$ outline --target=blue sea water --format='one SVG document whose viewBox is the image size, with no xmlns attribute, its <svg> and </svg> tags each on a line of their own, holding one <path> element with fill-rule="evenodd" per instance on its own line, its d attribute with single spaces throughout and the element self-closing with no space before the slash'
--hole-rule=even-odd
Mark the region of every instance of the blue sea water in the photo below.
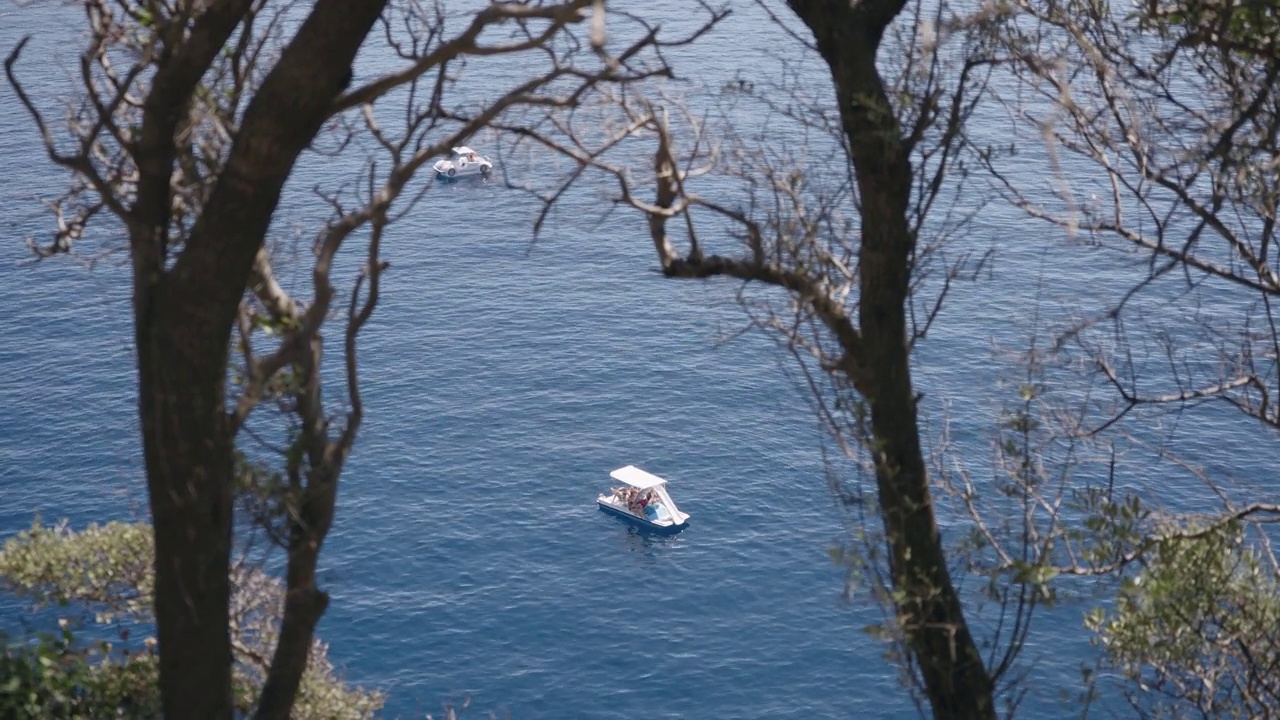
<svg viewBox="0 0 1280 720">
<path fill-rule="evenodd" d="M 334 599 L 319 631 L 350 680 L 387 691 L 389 717 L 420 717 L 469 696 L 475 709 L 525 718 L 622 718 L 909 717 L 917 714 L 881 647 L 861 629 L 880 618 L 873 606 L 841 603 L 844 571 L 831 562 L 826 549 L 847 539 L 845 517 L 827 489 L 818 426 L 784 353 L 757 333 L 720 342 L 744 324 L 731 283 L 666 281 L 658 274 L 644 226 L 620 213 L 598 224 L 599 198 L 586 192 L 570 196 L 535 244 L 528 229 L 539 206 L 526 196 L 491 185 L 461 183 L 433 188 L 419 211 L 392 227 L 383 248 L 389 262 L 380 305 L 363 337 L 360 361 L 368 417 L 344 477 L 337 521 L 325 549 L 322 581 Z M 28 265 L 24 238 L 47 235 L 50 219 L 39 201 L 58 193 L 66 177 L 44 159 L 30 123 L 7 84 L 0 91 L 0 509 L 0 538 L 30 525 L 33 514 L 81 523 L 146 515 L 136 423 L 127 270 L 110 257 L 90 270 L 64 259 Z M 1002 248 L 991 273 L 958 289 L 918 358 L 917 378 L 935 420 L 951 416 L 958 443 L 978 456 L 989 453 L 990 430 L 1009 394 L 994 388 L 1018 373 L 992 346 L 1018 347 L 1037 326 L 1037 303 L 1049 314 L 1080 312 L 1124 275 L 1091 250 L 1057 248 L 1010 208 L 995 208 L 972 227 L 967 248 Z M 0 52 L 33 33 L 19 70 L 43 107 L 56 113 L 55 90 L 70 83 L 78 34 L 76 9 L 54 4 L 19 8 L 0 4 Z M 1076 604 L 1040 616 L 1026 655 L 1034 685 L 1022 711 L 1028 717 L 1066 717 L 1078 713 L 1061 703 L 1091 656 Z M 667 477 L 692 526 L 672 539 L 643 536 L 594 509 L 610 469 L 632 463 Z M 768 57 L 789 41 L 752 3 L 744 3 L 720 31 L 681 53 L 710 88 Z M 331 179 L 332 166 L 313 158 L 299 168 L 289 223 L 306 224 L 305 188 Z M 1200 420 L 1214 430 L 1203 456 L 1251 440 L 1229 417 Z M 1197 488 L 1165 486 L 1167 502 L 1194 507 Z M 1245 476 L 1262 477 L 1269 461 L 1255 456 L 1250 465 L 1223 461 Z M 0 598 L 0 614 L 18 614 L 18 603 Z"/>
</svg>

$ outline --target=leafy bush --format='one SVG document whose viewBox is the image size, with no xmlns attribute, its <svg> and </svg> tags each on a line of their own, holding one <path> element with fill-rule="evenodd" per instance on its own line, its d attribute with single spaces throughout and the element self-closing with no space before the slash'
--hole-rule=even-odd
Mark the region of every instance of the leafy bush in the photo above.
<svg viewBox="0 0 1280 720">
<path fill-rule="evenodd" d="M 1111 664 L 1136 684 L 1138 691 L 1130 696 L 1136 707 L 1153 716 L 1182 716 L 1186 714 L 1209 717 L 1280 717 L 1280 675 L 1275 674 L 1275 662 L 1280 656 L 1280 586 L 1270 559 L 1246 542 L 1240 526 L 1231 524 L 1199 531 L 1180 528 L 1180 534 L 1160 542 L 1142 560 L 1142 570 L 1127 580 L 1111 612 L 1096 611 L 1088 619 Z"/>
<path fill-rule="evenodd" d="M 152 532 L 146 523 L 108 523 L 73 532 L 65 523 L 45 527 L 37 521 L 32 528 L 8 540 L 0 552 L 0 587 L 31 601 L 35 608 L 78 606 L 97 625 L 151 625 L 154 580 Z M 34 643 L 6 643 L 0 673 L 0 720 L 11 717 L 112 718 L 158 716 L 157 659 L 152 651 L 155 639 L 145 638 L 143 653 L 114 650 L 110 644 L 75 643 L 65 620 L 60 635 L 43 635 Z M 238 566 L 232 570 L 233 591 L 230 628 L 235 661 L 233 672 L 236 703 L 240 712 L 251 713 L 273 655 L 283 603 L 282 583 L 256 567 Z M 327 645 L 315 642 L 292 715 L 297 720 L 360 720 L 373 716 L 384 704 L 381 694 L 344 684 L 327 658 Z"/>
<path fill-rule="evenodd" d="M 157 684 L 158 663 L 154 653 L 113 653 L 109 643 L 84 646 L 76 644 L 70 630 L 64 626 L 60 634 L 44 634 L 33 644 L 15 644 L 0 636 L 3 651 L 0 655 L 0 718 L 56 718 L 70 720 L 95 720 L 99 718 L 151 718 L 161 716 Z"/>
</svg>

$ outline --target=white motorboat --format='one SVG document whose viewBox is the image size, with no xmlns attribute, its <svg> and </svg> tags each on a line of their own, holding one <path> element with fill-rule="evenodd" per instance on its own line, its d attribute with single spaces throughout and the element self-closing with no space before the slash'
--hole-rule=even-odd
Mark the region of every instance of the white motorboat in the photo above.
<svg viewBox="0 0 1280 720">
<path fill-rule="evenodd" d="M 676 533 L 687 527 L 690 515 L 680 511 L 666 489 L 667 480 L 633 466 L 629 465 L 613 471 L 610 477 L 623 483 L 623 487 L 614 487 L 609 494 L 598 495 L 597 503 L 600 509 L 649 530 L 666 533 Z"/>
<path fill-rule="evenodd" d="M 438 178 L 443 179 L 453 179 L 473 175 L 487 177 L 493 168 L 493 164 L 490 159 L 477 153 L 466 145 L 452 148 L 454 154 L 452 158 L 439 160 L 433 166 Z"/>
</svg>

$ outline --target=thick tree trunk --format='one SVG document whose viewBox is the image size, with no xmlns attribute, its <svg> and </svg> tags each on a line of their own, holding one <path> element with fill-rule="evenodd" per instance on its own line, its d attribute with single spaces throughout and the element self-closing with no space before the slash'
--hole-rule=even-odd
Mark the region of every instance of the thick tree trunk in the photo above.
<svg viewBox="0 0 1280 720">
<path fill-rule="evenodd" d="M 175 127 L 188 98 L 244 12 L 248 0 L 212 0 L 186 41 L 174 50 L 166 43 L 147 104 L 137 156 L 140 172 L 138 195 L 130 220 L 141 425 L 156 546 L 155 611 L 160 652 L 160 686 L 165 716 L 172 719 L 229 718 L 232 712 L 229 623 L 233 434 L 226 407 L 225 382 L 231 329 L 250 274 L 288 175 L 331 111 L 333 101 L 350 78 L 352 60 L 387 0 L 319 0 L 248 106 L 230 156 L 180 255 L 166 271 L 169 188 Z M 308 648 L 319 610 L 287 602 L 281 642 Z M 267 685 L 284 685 L 288 692 L 274 694 L 275 717 L 288 717 L 307 654 L 301 663 L 271 670 Z"/>
<path fill-rule="evenodd" d="M 229 567 L 232 525 L 231 479 L 232 441 L 223 404 L 228 326 L 210 333 L 198 294 L 166 280 L 165 271 L 170 215 L 170 181 L 175 154 L 174 135 L 189 99 L 209 65 L 246 13 L 250 0 L 211 0 L 183 43 L 165 42 L 144 106 L 140 138 L 134 152 L 140 170 L 137 195 L 128 220 L 133 271 L 135 338 L 139 378 L 139 411 L 155 545 L 154 607 L 160 654 L 159 681 L 163 710 L 167 718 L 228 718 L 232 715 L 231 650 L 228 623 L 230 594 Z"/>
<path fill-rule="evenodd" d="M 965 620 L 962 605 L 949 574 L 934 511 L 920 442 L 914 392 L 910 374 L 905 307 L 909 292 L 911 252 L 915 243 L 907 221 L 912 177 L 910 158 L 875 64 L 882 32 L 902 8 L 904 0 L 790 0 L 790 5 L 813 31 L 821 53 L 831 67 L 845 132 L 848 138 L 862 205 L 860 275 L 861 383 L 870 408 L 880 509 L 891 550 L 890 567 L 894 588 L 902 597 L 895 608 L 909 649 L 920 668 L 926 694 L 936 718 L 995 718 L 993 684 Z"/>
<path fill-rule="evenodd" d="M 163 707 L 167 718 L 229 718 L 232 712 L 231 669 L 232 658 L 228 627 L 230 587 L 228 574 L 232 526 L 232 445 L 223 400 L 225 342 L 193 330 L 186 320 L 197 312 L 188 298 L 168 296 L 162 292 L 153 297 L 155 312 L 137 327 L 140 415 L 156 552 L 155 613 L 160 654 L 160 670 Z"/>
</svg>

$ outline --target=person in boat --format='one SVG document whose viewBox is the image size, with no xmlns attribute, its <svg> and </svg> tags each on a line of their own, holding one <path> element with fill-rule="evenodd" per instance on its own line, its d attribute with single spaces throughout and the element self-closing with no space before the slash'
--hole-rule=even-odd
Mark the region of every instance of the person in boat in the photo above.
<svg viewBox="0 0 1280 720">
<path fill-rule="evenodd" d="M 626 506 L 629 512 L 638 515 L 642 514 L 643 505 L 640 491 L 633 488 L 628 488 L 626 498 Z"/>
<path fill-rule="evenodd" d="M 630 489 L 625 487 L 619 487 L 617 488 L 613 488 L 613 496 L 617 501 L 625 507 L 629 507 L 631 502 Z"/>
</svg>

